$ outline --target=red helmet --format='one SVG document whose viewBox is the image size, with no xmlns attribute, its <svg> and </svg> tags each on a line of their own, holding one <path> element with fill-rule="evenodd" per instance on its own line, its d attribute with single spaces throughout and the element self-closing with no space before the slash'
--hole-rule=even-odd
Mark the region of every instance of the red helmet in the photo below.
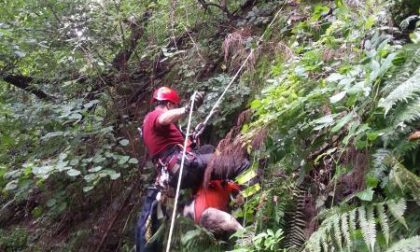
<svg viewBox="0 0 420 252">
<path fill-rule="evenodd" d="M 176 91 L 170 88 L 166 87 L 160 87 L 154 91 L 152 99 L 152 102 L 159 101 L 169 101 L 177 105 L 180 103 L 180 98 Z"/>
</svg>

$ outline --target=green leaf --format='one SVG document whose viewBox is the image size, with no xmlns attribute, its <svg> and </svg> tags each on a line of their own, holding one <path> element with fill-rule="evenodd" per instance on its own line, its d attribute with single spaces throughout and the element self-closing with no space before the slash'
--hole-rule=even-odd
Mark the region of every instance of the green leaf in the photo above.
<svg viewBox="0 0 420 252">
<path fill-rule="evenodd" d="M 54 198 L 50 199 L 47 201 L 47 206 L 50 208 L 54 206 L 57 202 L 58 201 Z"/>
<path fill-rule="evenodd" d="M 119 141 L 119 144 L 123 146 L 127 146 L 129 144 L 129 140 L 125 139 L 123 139 Z"/>
<path fill-rule="evenodd" d="M 18 180 L 13 180 L 9 182 L 8 182 L 4 188 L 5 191 L 10 191 L 15 190 L 18 186 Z"/>
<path fill-rule="evenodd" d="M 379 135 L 379 132 L 377 131 L 369 131 L 371 132 L 367 132 L 367 137 L 369 141 L 373 141 L 377 139 Z"/>
<path fill-rule="evenodd" d="M 373 189 L 370 187 L 365 190 L 357 193 L 356 194 L 356 198 L 357 196 L 360 200 L 364 201 L 368 201 L 368 202 L 372 201 L 374 193 Z"/>
<path fill-rule="evenodd" d="M 419 29 L 417 30 L 409 35 L 409 36 L 411 40 L 414 44 L 419 44 L 420 42 L 420 31 Z"/>
<path fill-rule="evenodd" d="M 378 76 L 382 77 L 393 65 L 393 60 L 396 58 L 397 54 L 395 53 L 390 53 L 387 57 L 382 63 L 380 69 L 380 75 Z"/>
<path fill-rule="evenodd" d="M 251 109 L 255 110 L 260 108 L 261 106 L 261 101 L 257 99 L 252 101 L 250 106 L 251 108 Z"/>
<path fill-rule="evenodd" d="M 90 108 L 101 101 L 97 100 L 93 100 L 83 105 L 85 109 L 89 109 Z"/>
<path fill-rule="evenodd" d="M 43 177 L 44 178 L 48 177 L 48 174 L 54 170 L 54 166 L 49 165 L 45 165 L 45 166 L 36 167 L 32 168 L 32 173 L 35 175 L 39 177 Z"/>
<path fill-rule="evenodd" d="M 102 166 L 97 166 L 95 167 L 91 168 L 87 171 L 94 173 L 95 172 L 97 172 L 103 169 Z"/>
<path fill-rule="evenodd" d="M 109 176 L 111 180 L 115 180 L 119 178 L 121 175 L 121 174 L 116 172 L 115 170 L 110 169 L 106 169 L 104 170 L 100 173 L 108 176 Z"/>
<path fill-rule="evenodd" d="M 15 179 L 20 177 L 22 173 L 22 170 L 18 169 L 19 170 L 15 170 L 9 171 L 4 173 L 3 178 L 6 179 Z"/>
<path fill-rule="evenodd" d="M 79 175 L 82 173 L 78 170 L 74 169 L 71 169 L 67 171 L 67 174 L 72 177 L 74 177 Z"/>
<path fill-rule="evenodd" d="M 345 91 L 341 91 L 343 92 L 338 93 L 335 95 L 331 97 L 330 96 L 330 101 L 332 104 L 336 103 L 340 101 L 346 96 L 346 92 Z"/>
<path fill-rule="evenodd" d="M 57 131 L 55 132 L 50 132 L 45 135 L 42 137 L 41 138 L 42 140 L 46 140 L 52 138 L 60 136 L 63 136 L 64 134 L 64 132 L 62 131 Z"/>
<path fill-rule="evenodd" d="M 128 163 L 131 164 L 138 164 L 138 160 L 136 158 L 132 158 L 130 159 L 129 159 Z"/>
<path fill-rule="evenodd" d="M 345 79 L 345 76 L 337 73 L 333 73 L 325 79 L 327 80 L 325 81 L 330 82 L 337 82 L 343 79 L 344 77 Z"/>
<path fill-rule="evenodd" d="M 324 116 L 311 122 L 312 125 L 317 124 L 315 125 L 319 125 L 313 128 L 313 130 L 320 130 L 333 124 L 334 122 L 334 117 L 337 115 L 328 115 Z"/>
<path fill-rule="evenodd" d="M 365 29 L 371 29 L 375 23 L 376 21 L 376 16 L 372 15 L 370 16 L 369 16 L 365 23 Z"/>
<path fill-rule="evenodd" d="M 83 187 L 83 192 L 85 192 L 85 193 L 90 191 L 95 187 L 93 186 L 85 186 L 87 187 Z"/>
<path fill-rule="evenodd" d="M 18 51 L 18 50 L 14 52 L 15 54 L 18 58 L 22 58 L 26 56 L 26 53 L 25 53 L 21 51 Z"/>
<path fill-rule="evenodd" d="M 370 74 L 369 75 L 369 79 L 368 77 L 369 82 L 372 82 L 376 80 L 380 73 L 380 65 L 378 61 L 374 60 L 373 59 L 370 65 L 370 66 L 372 70 Z"/>
<path fill-rule="evenodd" d="M 339 120 L 337 122 L 336 126 L 335 126 L 330 130 L 334 133 L 338 132 L 340 130 L 353 118 L 353 113 L 351 113 L 353 112 L 349 113 L 343 117 Z"/>
<path fill-rule="evenodd" d="M 70 120 L 80 121 L 83 117 L 81 114 L 77 113 L 73 113 L 67 118 Z"/>
<path fill-rule="evenodd" d="M 118 160 L 118 165 L 122 165 L 126 163 L 126 162 L 130 160 L 130 156 L 120 156 Z"/>
<path fill-rule="evenodd" d="M 95 180 L 95 178 L 96 180 L 98 176 L 95 172 L 94 174 L 88 174 L 84 176 L 84 180 L 89 183 Z"/>
</svg>

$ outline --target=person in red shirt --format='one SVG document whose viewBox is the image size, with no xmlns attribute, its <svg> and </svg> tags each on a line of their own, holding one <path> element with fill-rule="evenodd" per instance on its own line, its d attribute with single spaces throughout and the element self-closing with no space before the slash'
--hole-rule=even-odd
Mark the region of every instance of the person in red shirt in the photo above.
<svg viewBox="0 0 420 252">
<path fill-rule="evenodd" d="M 181 153 L 185 138 L 175 123 L 188 114 L 190 107 L 190 103 L 186 106 L 178 108 L 180 102 L 180 98 L 176 91 L 167 87 L 162 87 L 155 90 L 152 101 L 156 105 L 154 110 L 148 113 L 145 117 L 143 123 L 143 140 L 147 150 L 151 156 L 154 163 L 165 164 L 170 175 L 169 185 L 175 186 L 178 178 Z M 202 181 L 205 169 L 213 154 L 214 148 L 206 147 L 207 151 L 193 151 L 191 147 L 191 141 L 188 141 L 187 148 L 188 154 L 185 161 L 182 182 L 182 188 L 197 188 Z M 199 92 L 195 95 L 194 109 L 198 108 L 203 103 L 203 94 Z"/>
</svg>

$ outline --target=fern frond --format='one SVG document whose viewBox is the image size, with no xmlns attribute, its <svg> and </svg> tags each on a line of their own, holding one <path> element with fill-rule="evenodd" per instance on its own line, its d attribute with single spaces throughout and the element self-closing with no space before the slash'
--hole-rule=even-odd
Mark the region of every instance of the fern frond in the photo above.
<svg viewBox="0 0 420 252">
<path fill-rule="evenodd" d="M 404 213 L 406 209 L 406 203 L 405 199 L 401 198 L 401 199 L 397 201 L 395 200 L 391 200 L 387 201 L 387 205 L 389 210 L 395 219 L 399 221 L 402 224 L 408 229 L 408 227 L 403 216 Z"/>
<path fill-rule="evenodd" d="M 377 236 L 376 227 L 376 223 L 375 219 L 374 208 L 373 206 L 369 206 L 367 212 L 367 217 L 369 228 L 369 235 L 371 250 L 374 251 L 374 249 L 376 241 L 376 234 Z"/>
<path fill-rule="evenodd" d="M 376 234 L 373 210 L 370 206 L 368 210 L 367 211 L 365 206 L 363 206 L 358 208 L 358 211 L 359 221 L 365 243 L 368 245 L 369 251 L 373 251 L 376 240 Z"/>
<path fill-rule="evenodd" d="M 394 160 L 395 164 L 394 164 L 390 174 L 390 180 L 394 182 L 403 190 L 407 190 L 411 195 L 416 202 L 420 202 L 420 178 L 415 174 L 410 171 L 401 163 L 397 160 Z"/>
<path fill-rule="evenodd" d="M 377 233 L 381 231 L 385 238 L 387 245 L 390 239 L 389 215 L 391 214 L 401 222 L 405 224 L 403 215 L 406 207 L 404 198 L 398 201 L 392 200 L 389 201 L 360 206 L 349 211 L 342 213 L 336 210 L 336 214 L 328 217 L 324 219 L 317 231 L 312 234 L 305 245 L 304 251 L 319 251 L 322 246 L 322 251 L 334 251 L 338 248 L 341 252 L 343 250 L 352 251 L 355 241 L 360 238 L 355 236 L 356 231 L 361 233 L 369 251 L 375 251 L 375 247 L 377 238 Z M 380 225 L 381 229 L 376 225 L 377 221 Z M 385 205 L 387 205 L 388 212 Z"/>
<path fill-rule="evenodd" d="M 420 251 L 420 236 L 415 236 L 407 239 L 403 239 L 393 244 L 386 252 L 407 252 Z"/>
<path fill-rule="evenodd" d="M 306 239 L 304 233 L 304 229 L 306 225 L 305 216 L 303 212 L 305 208 L 305 191 L 298 188 L 295 192 L 295 196 L 294 197 L 296 201 L 295 207 L 287 214 L 289 216 L 286 224 L 286 228 L 285 247 L 288 248 L 294 247 L 299 249 L 303 245 Z"/>
<path fill-rule="evenodd" d="M 336 216 L 333 220 L 334 237 L 338 246 L 341 251 L 343 246 L 342 241 L 342 234 L 340 226 L 340 216 Z"/>
<path fill-rule="evenodd" d="M 378 149 L 374 155 L 373 153 L 373 170 L 374 174 L 373 174 L 376 178 L 381 179 L 385 176 L 385 172 L 389 170 L 390 159 L 391 153 L 388 149 Z"/>
<path fill-rule="evenodd" d="M 386 215 L 384 204 L 379 204 L 377 205 L 377 209 L 379 220 L 380 225 L 383 233 L 384 235 L 387 246 L 389 243 L 390 235 L 389 220 L 387 214 Z"/>
<path fill-rule="evenodd" d="M 403 156 L 409 153 L 413 153 L 418 147 L 420 145 L 419 141 L 410 141 L 403 138 L 398 144 L 394 149 L 395 149 L 395 155 L 399 156 Z M 407 127 L 405 128 L 410 129 L 409 131 L 405 132 L 404 136 L 408 135 L 409 132 L 411 132 L 411 127 Z"/>
<path fill-rule="evenodd" d="M 325 232 L 323 232 L 320 238 L 320 241 L 324 252 L 325 250 L 325 252 L 329 251 L 328 238 L 328 234 Z"/>
<path fill-rule="evenodd" d="M 328 220 L 330 219 L 325 219 L 323 225 L 322 225 L 313 233 L 312 234 L 308 241 L 306 242 L 304 251 L 316 252 L 327 251 L 329 247 L 328 242 L 328 232 L 330 228 L 331 221 Z M 321 248 L 322 245 L 322 250 Z"/>
<path fill-rule="evenodd" d="M 321 245 L 320 243 L 322 242 L 323 228 L 320 228 L 312 234 L 310 238 L 307 242 L 304 251 L 317 252 L 321 252 Z"/>
<path fill-rule="evenodd" d="M 385 111 L 385 116 L 397 102 L 402 101 L 408 101 L 408 99 L 415 98 L 418 93 L 420 92 L 420 82 L 418 81 L 420 78 L 420 65 L 415 71 L 411 77 L 402 83 L 390 93 L 387 97 L 383 98 L 380 100 L 378 105 L 379 107 L 383 107 Z"/>
<path fill-rule="evenodd" d="M 343 235 L 347 249 L 349 252 L 352 245 L 352 241 L 350 235 L 349 229 L 348 216 L 349 218 L 348 214 L 343 214 L 341 217 L 341 231 Z"/>
<path fill-rule="evenodd" d="M 420 52 L 420 48 L 416 45 L 412 45 L 408 44 L 403 47 L 401 54 L 402 58 L 405 58 L 405 62 L 398 67 L 394 68 L 393 74 L 391 78 L 385 81 L 385 85 L 382 90 L 382 96 L 385 96 L 389 94 L 398 87 L 401 83 L 405 81 L 412 76 L 414 71 L 419 64 Z"/>
<path fill-rule="evenodd" d="M 352 236 L 353 234 L 356 230 L 356 217 L 357 209 L 352 209 L 354 210 L 350 211 L 349 216 L 349 226 L 352 233 Z"/>
<path fill-rule="evenodd" d="M 398 125 L 402 123 L 407 123 L 405 124 L 411 123 L 420 119 L 420 97 L 418 97 L 412 101 L 406 106 L 403 109 L 402 113 L 398 113 L 395 118 L 394 121 L 394 126 Z"/>
<path fill-rule="evenodd" d="M 321 246 L 320 242 L 318 238 L 316 238 L 314 244 L 313 242 L 313 246 L 310 250 L 310 251 L 315 252 L 321 252 Z M 324 251 L 326 251 L 325 249 Z"/>
<path fill-rule="evenodd" d="M 210 251 L 220 251 L 220 247 L 218 242 L 217 240 L 211 232 L 199 226 L 195 226 L 195 229 L 190 230 L 184 234 L 181 238 L 181 243 L 187 250 L 188 251 L 195 251 L 199 252 Z"/>
</svg>

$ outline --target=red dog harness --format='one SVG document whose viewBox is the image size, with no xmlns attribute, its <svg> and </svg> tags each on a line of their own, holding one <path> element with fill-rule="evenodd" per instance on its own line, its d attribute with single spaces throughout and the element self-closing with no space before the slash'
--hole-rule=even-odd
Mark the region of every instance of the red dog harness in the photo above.
<svg viewBox="0 0 420 252">
<path fill-rule="evenodd" d="M 212 180 L 209 184 L 208 188 L 201 187 L 196 194 L 194 205 L 194 222 L 198 224 L 204 211 L 208 208 L 215 208 L 224 211 L 228 211 L 229 203 L 229 197 L 231 193 L 239 192 L 240 190 L 239 185 L 232 181 L 218 180 Z"/>
</svg>

